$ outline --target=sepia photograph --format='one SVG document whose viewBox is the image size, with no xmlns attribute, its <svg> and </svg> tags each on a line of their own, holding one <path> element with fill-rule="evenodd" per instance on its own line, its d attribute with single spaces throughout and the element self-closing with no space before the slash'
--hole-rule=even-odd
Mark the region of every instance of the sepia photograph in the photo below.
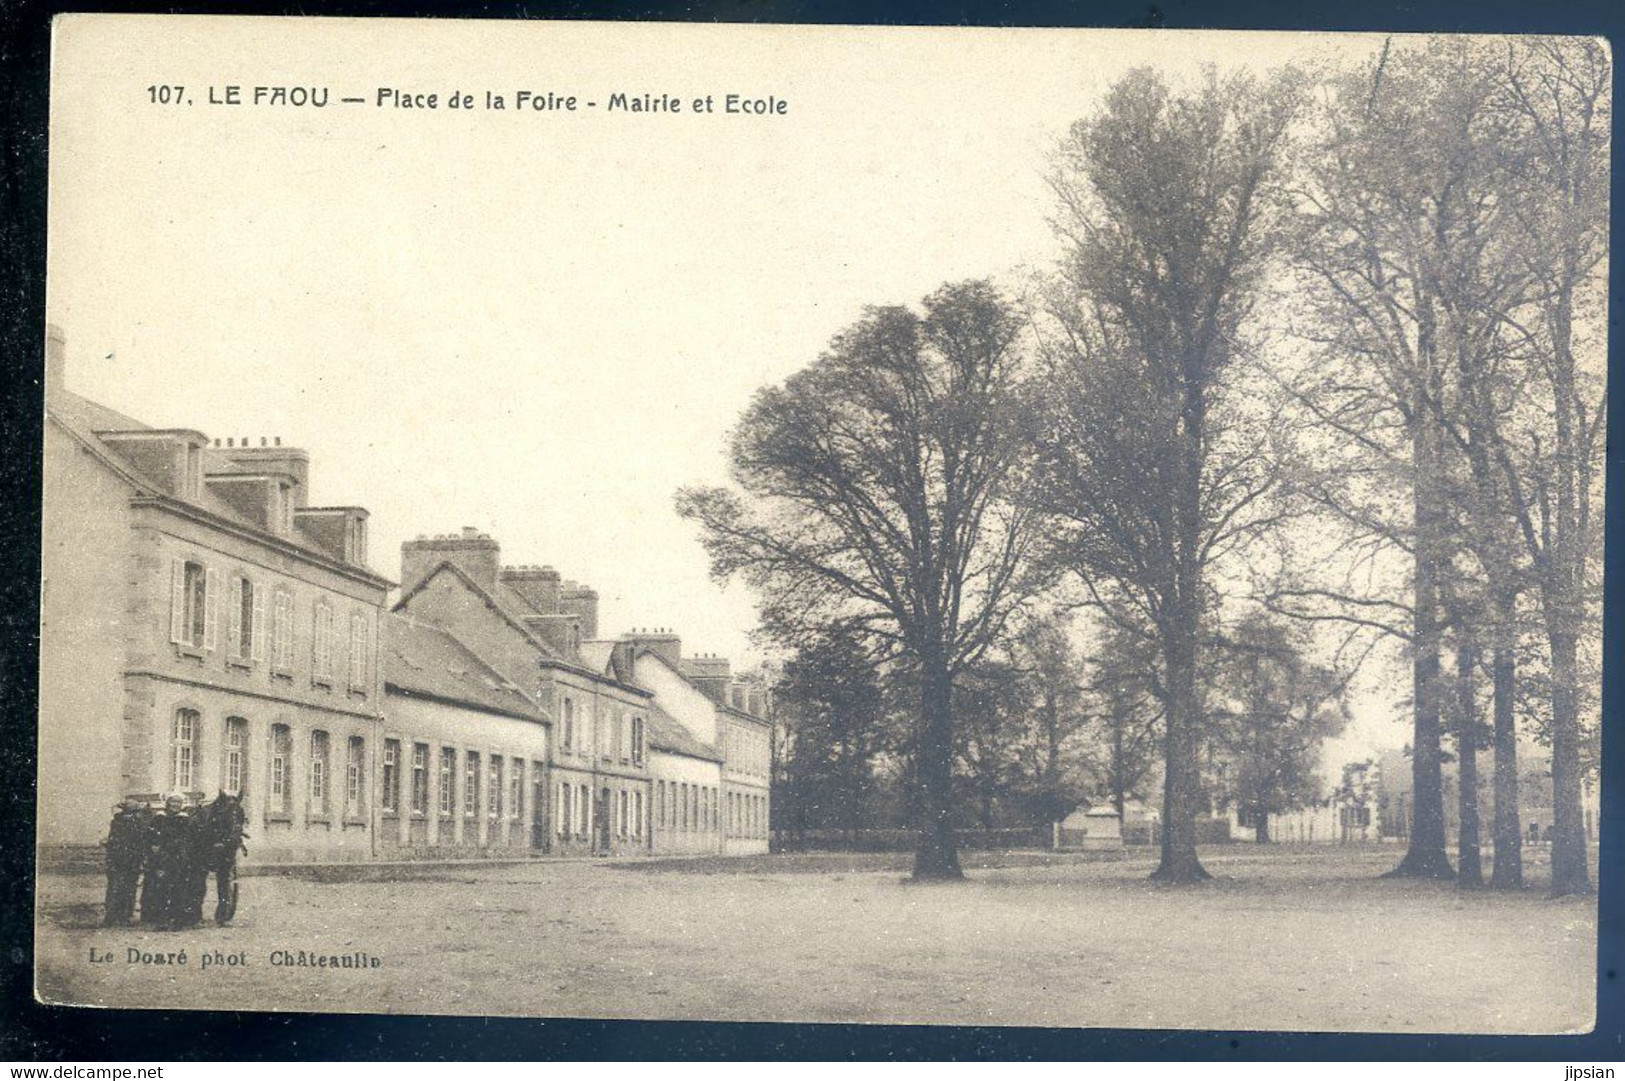
<svg viewBox="0 0 1625 1081">
<path fill-rule="evenodd" d="M 34 978 L 40 1003 L 128 1009 L 1416 1034 L 1586 1034 L 1597 1021 L 1612 52 L 1602 37 L 504 21 L 90 14 L 55 18 L 50 71 Z"/>
</svg>

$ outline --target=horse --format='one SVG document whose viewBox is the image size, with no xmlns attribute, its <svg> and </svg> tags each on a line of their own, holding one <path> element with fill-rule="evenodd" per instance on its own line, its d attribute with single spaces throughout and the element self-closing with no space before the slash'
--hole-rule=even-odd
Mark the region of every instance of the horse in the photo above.
<svg viewBox="0 0 1625 1081">
<path fill-rule="evenodd" d="M 198 867 L 201 875 L 199 901 L 207 894 L 209 874 L 214 875 L 216 886 L 216 904 L 214 918 L 217 925 L 225 925 L 234 918 L 238 900 L 237 859 L 240 853 L 246 856 L 245 833 L 246 816 L 240 797 L 220 792 L 212 803 L 202 809 L 198 833 L 199 849 Z"/>
</svg>

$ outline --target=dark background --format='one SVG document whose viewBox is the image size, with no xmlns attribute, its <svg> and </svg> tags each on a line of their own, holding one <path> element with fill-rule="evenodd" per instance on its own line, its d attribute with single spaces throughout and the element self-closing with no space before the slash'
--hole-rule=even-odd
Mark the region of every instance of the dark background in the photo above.
<svg viewBox="0 0 1625 1081">
<path fill-rule="evenodd" d="M 32 995 L 33 871 L 42 359 L 45 287 L 47 121 L 50 17 L 58 11 L 147 12 L 851 24 L 1037 26 L 1590 34 L 1616 38 L 1625 26 L 1622 0 L 1301 0 L 1272 3 L 1267 0 L 854 0 L 702 0 L 696 3 L 582 0 L 440 3 L 406 0 L 338 0 L 334 2 L 66 3 L 0 0 L 0 339 L 6 364 L 0 366 L 0 543 L 10 571 L 0 576 L 0 979 L 0 1059 L 20 1061 L 310 1059 L 1012 1059 L 1535 1059 L 1579 1063 L 1625 1059 L 1625 996 L 1621 992 L 1621 837 L 1625 835 L 1625 736 L 1620 729 L 1621 606 L 1610 602 L 1605 615 L 1605 673 L 1603 759 L 1598 1028 L 1589 1035 L 1568 1037 L 1276 1034 L 1150 1031 L 340 1016 L 78 1009 L 40 1006 Z M 1617 245 L 1611 270 L 1609 508 L 1620 507 L 1621 287 L 1625 251 Z M 1625 539 L 1610 513 L 1605 568 L 1612 602 Z M 1623 174 L 1616 137 L 1611 187 L 1618 208 Z"/>
</svg>

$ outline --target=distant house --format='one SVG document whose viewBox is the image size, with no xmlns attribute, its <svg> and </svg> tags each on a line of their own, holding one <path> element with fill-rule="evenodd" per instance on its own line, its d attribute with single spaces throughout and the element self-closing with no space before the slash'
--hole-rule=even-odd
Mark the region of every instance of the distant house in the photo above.
<svg viewBox="0 0 1625 1081">
<path fill-rule="evenodd" d="M 1105 850 L 1121 848 L 1125 843 L 1121 818 L 1113 807 L 1102 805 L 1086 808 L 1080 805 L 1055 826 L 1054 847 L 1062 849 Z"/>
</svg>

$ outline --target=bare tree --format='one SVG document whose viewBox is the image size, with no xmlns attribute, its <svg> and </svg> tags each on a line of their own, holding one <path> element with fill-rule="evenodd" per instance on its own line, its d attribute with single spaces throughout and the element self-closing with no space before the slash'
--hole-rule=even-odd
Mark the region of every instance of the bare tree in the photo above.
<svg viewBox="0 0 1625 1081">
<path fill-rule="evenodd" d="M 1301 193 L 1305 226 L 1301 263 L 1312 319 L 1304 334 L 1316 345 L 1314 361 L 1298 380 L 1296 394 L 1357 464 L 1345 463 L 1306 489 L 1361 542 L 1403 552 L 1409 563 L 1409 602 L 1378 587 L 1374 595 L 1324 588 L 1314 592 L 1351 620 L 1397 632 L 1409 646 L 1412 664 L 1414 806 L 1409 849 L 1394 874 L 1451 878 L 1443 812 L 1441 649 L 1448 622 L 1443 599 L 1457 554 L 1466 551 L 1489 582 L 1489 618 L 1509 626 L 1520 584 L 1508 544 L 1510 521 L 1503 483 L 1489 464 L 1484 427 L 1505 404 L 1506 343 L 1498 319 L 1522 299 L 1528 280 L 1506 260 L 1505 202 L 1495 198 L 1508 173 L 1506 127 L 1495 110 L 1496 82 L 1479 46 L 1442 39 L 1420 48 L 1384 49 L 1367 67 L 1336 78 L 1319 117 L 1320 138 Z"/>
<path fill-rule="evenodd" d="M 1039 534 L 1037 519 L 1018 490 L 1026 476 L 1017 318 L 992 286 L 982 281 L 946 286 L 925 300 L 922 315 L 902 307 L 877 308 L 835 339 L 823 357 L 779 386 L 761 390 L 730 438 L 731 473 L 738 490 L 686 488 L 677 495 L 678 513 L 700 525 L 716 578 L 742 577 L 758 595 L 766 630 L 788 644 L 804 641 L 835 621 L 861 630 L 901 659 L 901 668 L 914 674 L 917 715 L 913 742 L 919 834 L 915 878 L 961 878 L 953 827 L 954 683 L 996 643 L 1013 611 L 1041 585 L 1028 554 Z"/>
<path fill-rule="evenodd" d="M 1206 878 L 1195 845 L 1199 787 L 1196 753 L 1203 725 L 1201 627 L 1216 606 L 1211 568 L 1277 523 L 1269 498 L 1282 479 L 1253 403 L 1236 394 L 1234 360 L 1281 233 L 1280 177 L 1299 87 L 1291 74 L 1262 84 L 1246 76 L 1214 76 L 1193 90 L 1175 93 L 1152 71 L 1138 70 L 1116 84 L 1095 116 L 1077 124 L 1061 147 L 1051 184 L 1059 205 L 1057 227 L 1068 249 L 1044 347 L 1054 386 L 1037 436 L 1043 506 L 1059 525 L 1064 560 L 1090 591 L 1116 590 L 1156 636 L 1164 681 L 1164 824 L 1158 878 L 1179 882 Z"/>
<path fill-rule="evenodd" d="M 1534 148 L 1523 172 L 1517 245 L 1540 288 L 1527 321 L 1516 324 L 1533 357 L 1516 421 L 1497 432 L 1496 459 L 1503 468 L 1523 543 L 1532 562 L 1550 654 L 1554 811 L 1551 891 L 1557 895 L 1591 890 L 1580 797 L 1584 735 L 1580 723 L 1579 650 L 1596 585 L 1600 508 L 1597 504 L 1605 414 L 1601 345 L 1605 319 L 1611 69 L 1606 46 L 1596 39 L 1544 39 L 1508 46 L 1505 79 L 1507 108 L 1523 127 Z"/>
</svg>

